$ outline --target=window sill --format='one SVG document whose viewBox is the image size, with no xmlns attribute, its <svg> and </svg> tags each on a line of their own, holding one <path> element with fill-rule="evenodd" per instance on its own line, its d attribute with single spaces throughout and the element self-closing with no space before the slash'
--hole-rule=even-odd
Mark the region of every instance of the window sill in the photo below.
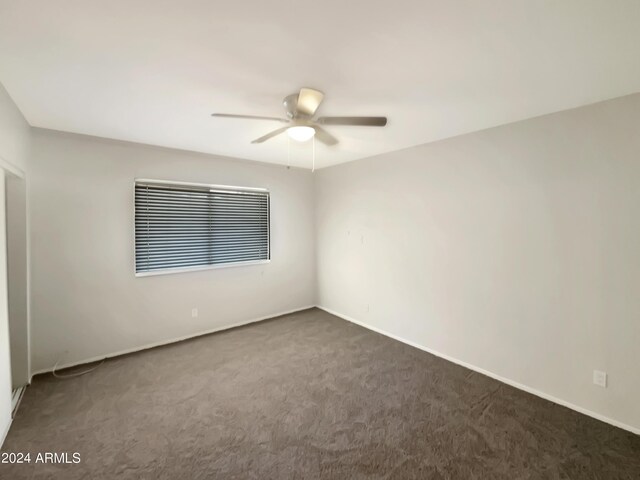
<svg viewBox="0 0 640 480">
<path fill-rule="evenodd" d="M 208 270 L 213 270 L 227 268 L 268 264 L 272 261 L 270 260 L 263 260 L 243 262 L 228 263 L 212 265 L 180 268 L 164 269 L 145 272 L 136 272 L 134 277 L 144 277 L 162 275 L 181 273 L 194 272 Z"/>
</svg>

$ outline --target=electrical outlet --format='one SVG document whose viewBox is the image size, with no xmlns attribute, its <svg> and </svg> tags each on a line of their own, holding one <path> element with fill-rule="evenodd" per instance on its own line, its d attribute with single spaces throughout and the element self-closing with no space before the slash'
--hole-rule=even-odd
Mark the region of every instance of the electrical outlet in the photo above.
<svg viewBox="0 0 640 480">
<path fill-rule="evenodd" d="M 602 371 L 594 370 L 593 373 L 593 382 L 594 384 L 604 388 L 608 387 L 607 386 L 607 373 Z"/>
<path fill-rule="evenodd" d="M 192 318 L 197 318 L 198 316 L 198 309 L 196 308 L 192 308 L 191 314 Z"/>
</svg>

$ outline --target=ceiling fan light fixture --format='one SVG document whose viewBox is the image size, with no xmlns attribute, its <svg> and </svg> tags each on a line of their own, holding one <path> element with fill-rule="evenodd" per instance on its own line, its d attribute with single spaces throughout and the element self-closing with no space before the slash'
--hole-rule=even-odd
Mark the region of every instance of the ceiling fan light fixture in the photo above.
<svg viewBox="0 0 640 480">
<path fill-rule="evenodd" d="M 305 142 L 311 139 L 316 139 L 324 145 L 331 146 L 338 144 L 338 140 L 321 126 L 325 125 L 377 127 L 384 127 L 387 123 L 387 117 L 360 116 L 354 117 L 339 116 L 335 117 L 317 117 L 316 114 L 323 101 L 324 93 L 313 88 L 303 87 L 299 92 L 286 96 L 283 102 L 287 118 L 238 114 L 216 113 L 211 115 L 215 117 L 278 121 L 286 124 L 252 141 L 251 144 L 260 144 L 286 132 L 289 138 L 297 142 Z"/>
<path fill-rule="evenodd" d="M 294 126 L 287 129 L 287 133 L 290 138 L 296 141 L 300 142 L 304 142 L 312 138 L 316 133 L 314 128 L 309 126 Z"/>
</svg>

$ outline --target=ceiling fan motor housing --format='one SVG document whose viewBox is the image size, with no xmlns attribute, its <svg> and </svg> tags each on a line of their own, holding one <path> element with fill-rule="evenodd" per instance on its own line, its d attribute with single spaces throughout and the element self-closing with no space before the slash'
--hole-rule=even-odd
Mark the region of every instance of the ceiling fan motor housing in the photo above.
<svg viewBox="0 0 640 480">
<path fill-rule="evenodd" d="M 296 117 L 296 111 L 298 100 L 298 94 L 297 93 L 286 96 L 284 99 L 283 102 L 284 109 L 285 107 L 286 114 L 288 118 L 292 119 Z"/>
</svg>

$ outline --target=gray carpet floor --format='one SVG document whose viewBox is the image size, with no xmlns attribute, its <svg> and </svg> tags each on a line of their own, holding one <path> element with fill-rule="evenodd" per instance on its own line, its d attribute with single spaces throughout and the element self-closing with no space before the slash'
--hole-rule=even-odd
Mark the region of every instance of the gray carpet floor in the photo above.
<svg viewBox="0 0 640 480">
<path fill-rule="evenodd" d="M 311 310 L 107 361 L 91 374 L 63 381 L 46 374 L 36 378 L 27 391 L 4 446 L 3 452 L 31 452 L 32 464 L 0 465 L 2 479 L 341 479 L 640 479 L 640 437 L 518 390 L 320 311 Z M 38 452 L 79 452 L 82 462 L 68 465 L 34 464 Z"/>
</svg>

